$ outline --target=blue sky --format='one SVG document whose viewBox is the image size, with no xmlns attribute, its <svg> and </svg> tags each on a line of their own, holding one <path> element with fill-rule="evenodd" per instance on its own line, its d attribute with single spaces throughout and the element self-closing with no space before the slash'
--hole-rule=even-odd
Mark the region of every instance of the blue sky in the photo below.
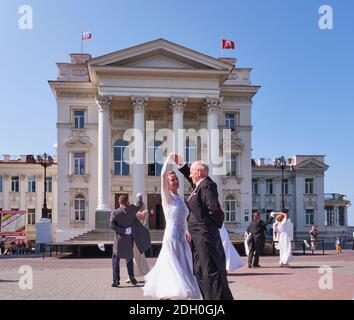
<svg viewBox="0 0 354 320">
<path fill-rule="evenodd" d="M 237 57 L 239 67 L 252 67 L 252 82 L 263 86 L 253 101 L 253 157 L 273 158 L 282 155 L 288 157 L 295 154 L 324 154 L 329 167 L 325 180 L 325 191 L 345 194 L 354 202 L 354 171 L 351 161 L 354 157 L 353 140 L 354 105 L 353 100 L 354 82 L 353 78 L 354 68 L 354 2 L 345 0 L 230 0 L 209 1 L 193 0 L 128 0 L 122 1 L 56 0 L 1 0 L 0 34 L 1 43 L 0 58 L 0 122 L 1 126 L 0 145 L 0 154 L 34 154 L 54 151 L 52 147 L 56 140 L 56 103 L 46 80 L 56 79 L 56 62 L 68 62 L 68 54 L 80 51 L 80 36 L 82 31 L 91 31 L 93 39 L 85 42 L 84 51 L 97 56 L 161 37 L 215 57 L 221 56 L 220 44 L 222 37 L 236 41 L 236 50 L 225 51 L 222 55 Z M 318 25 L 320 6 L 326 4 L 333 8 L 334 30 L 321 30 Z M 19 7 L 24 4 L 29 5 L 33 8 L 33 30 L 22 30 L 17 26 L 20 18 Z M 354 225 L 354 206 L 349 208 L 350 222 Z"/>
</svg>

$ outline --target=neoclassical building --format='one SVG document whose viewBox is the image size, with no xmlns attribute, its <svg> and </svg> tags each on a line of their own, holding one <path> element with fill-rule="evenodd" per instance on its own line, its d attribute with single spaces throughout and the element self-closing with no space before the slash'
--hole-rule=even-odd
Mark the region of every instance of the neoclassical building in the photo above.
<svg viewBox="0 0 354 320">
<path fill-rule="evenodd" d="M 164 229 L 164 222 L 160 196 L 160 174 L 163 160 L 166 155 L 161 152 L 161 145 L 167 145 L 172 150 L 178 150 L 187 161 L 223 153 L 223 142 L 221 133 L 220 143 L 205 145 L 205 134 L 211 140 L 210 132 L 223 129 L 230 129 L 231 135 L 227 151 L 223 155 L 226 170 L 223 175 L 213 175 L 219 186 L 219 199 L 225 211 L 227 228 L 234 232 L 242 232 L 248 223 L 247 218 L 252 210 L 251 175 L 251 116 L 252 98 L 260 87 L 251 84 L 250 77 L 251 68 L 240 68 L 236 66 L 236 59 L 226 58 L 217 59 L 162 39 L 153 41 L 94 58 L 87 54 L 70 54 L 71 63 L 58 63 L 58 79 L 49 82 L 57 103 L 58 198 L 57 209 L 57 241 L 65 240 L 89 230 L 108 228 L 108 219 L 110 211 L 117 206 L 117 199 L 120 194 L 128 194 L 132 202 L 137 192 L 143 192 L 146 206 L 150 213 L 149 228 L 154 229 Z M 170 141 L 162 133 L 165 128 L 177 133 L 179 128 L 202 133 L 196 136 L 186 134 L 180 137 L 176 134 Z M 192 191 L 181 176 L 180 193 L 187 195 Z M 146 160 L 142 162 L 126 163 L 126 154 Z M 126 135 L 128 129 L 135 129 L 142 133 L 129 140 Z M 131 143 L 134 139 L 138 146 L 133 151 Z"/>
</svg>

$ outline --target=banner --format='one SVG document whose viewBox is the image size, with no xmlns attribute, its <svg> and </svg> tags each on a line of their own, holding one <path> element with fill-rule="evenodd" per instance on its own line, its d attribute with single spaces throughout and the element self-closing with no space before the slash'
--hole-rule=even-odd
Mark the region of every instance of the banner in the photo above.
<svg viewBox="0 0 354 320">
<path fill-rule="evenodd" d="M 11 236 L 25 236 L 26 216 L 26 210 L 0 210 L 0 217 L 1 221 L 0 228 L 0 235 Z"/>
</svg>

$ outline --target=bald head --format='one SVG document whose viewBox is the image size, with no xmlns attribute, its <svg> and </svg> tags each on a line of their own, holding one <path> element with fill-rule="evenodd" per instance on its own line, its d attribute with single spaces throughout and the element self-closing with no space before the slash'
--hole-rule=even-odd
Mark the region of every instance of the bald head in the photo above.
<svg viewBox="0 0 354 320">
<path fill-rule="evenodd" d="M 195 184 L 202 179 L 208 176 L 208 172 L 209 170 L 207 165 L 202 161 L 196 161 L 192 163 L 190 170 L 190 176 L 194 184 Z"/>
</svg>

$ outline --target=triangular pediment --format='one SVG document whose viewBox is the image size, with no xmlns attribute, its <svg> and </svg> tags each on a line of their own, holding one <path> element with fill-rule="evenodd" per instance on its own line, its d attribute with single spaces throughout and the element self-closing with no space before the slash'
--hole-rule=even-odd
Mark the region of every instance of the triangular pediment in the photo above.
<svg viewBox="0 0 354 320">
<path fill-rule="evenodd" d="M 297 165 L 296 164 L 296 169 L 315 170 L 326 170 L 328 169 L 328 165 L 316 159 L 312 158 L 313 159 L 308 159 L 304 161 Z"/>
<path fill-rule="evenodd" d="M 68 139 L 65 143 L 68 148 L 73 148 L 71 147 L 80 148 L 86 148 L 91 146 L 92 144 L 93 143 L 89 142 L 89 138 L 88 136 L 78 135 L 77 136 L 73 136 Z"/>
<path fill-rule="evenodd" d="M 192 69 L 217 70 L 232 71 L 233 65 L 220 60 L 163 39 L 158 39 L 153 41 L 145 43 L 125 49 L 114 52 L 106 55 L 100 56 L 88 61 L 89 67 L 120 67 L 143 68 L 158 68 L 181 69 Z"/>
</svg>

